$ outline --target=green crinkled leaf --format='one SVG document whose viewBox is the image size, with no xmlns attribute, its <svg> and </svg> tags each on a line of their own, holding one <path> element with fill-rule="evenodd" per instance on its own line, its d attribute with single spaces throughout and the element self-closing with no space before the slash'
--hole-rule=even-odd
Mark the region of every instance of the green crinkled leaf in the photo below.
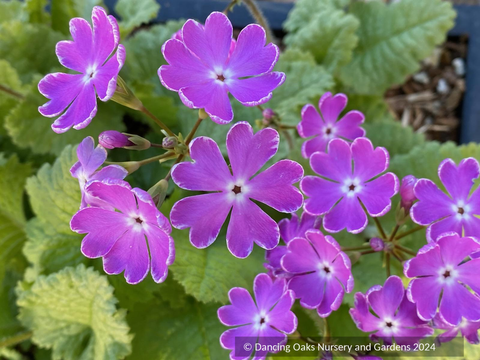
<svg viewBox="0 0 480 360">
<path fill-rule="evenodd" d="M 125 320 L 125 311 L 115 309 L 117 301 L 113 294 L 113 288 L 108 283 L 107 278 L 90 268 L 86 269 L 83 264 L 75 268 L 68 267 L 57 273 L 46 276 L 40 276 L 31 287 L 21 283 L 17 288 L 18 299 L 17 303 L 20 309 L 19 318 L 23 325 L 33 331 L 33 341 L 39 346 L 52 349 L 52 359 L 78 360 L 83 359 L 118 359 L 127 356 L 131 351 L 131 341 L 132 337 L 129 333 L 129 327 Z"/>
<path fill-rule="evenodd" d="M 400 122 L 391 120 L 382 122 L 364 124 L 363 126 L 367 132 L 366 136 L 371 140 L 375 147 L 380 146 L 385 147 L 388 151 L 391 157 L 398 154 L 407 154 L 414 146 L 425 144 L 425 138 L 423 134 L 413 132 L 412 127 L 403 127 Z"/>
<path fill-rule="evenodd" d="M 0 266 L 2 268 L 18 255 L 25 240 L 25 234 L 24 229 L 26 220 L 23 202 L 24 187 L 27 178 L 31 172 L 31 166 L 28 164 L 21 164 L 16 156 L 12 156 L 7 160 L 0 153 Z M 0 268 L 0 283 L 1 281 L 3 272 Z"/>
<path fill-rule="evenodd" d="M 127 0 L 118 0 L 115 6 L 115 11 L 120 17 L 122 19 L 119 23 L 120 32 L 122 37 L 124 37 L 137 27 L 141 25 L 149 22 L 155 18 L 160 8 L 156 0 L 139 0 L 135 1 Z"/>
<path fill-rule="evenodd" d="M 132 355 L 128 358 L 134 360 L 152 359 L 159 360 L 182 359 L 197 360 L 224 359 L 228 358 L 228 352 L 221 348 L 219 341 L 220 334 L 228 329 L 219 322 L 216 311 L 221 306 L 217 303 L 209 304 L 202 304 L 190 298 L 186 306 L 180 309 L 171 309 L 166 302 L 150 302 L 148 306 L 142 305 L 135 306 L 128 314 L 127 319 L 135 335 L 132 345 Z"/>
<path fill-rule="evenodd" d="M 359 43 L 353 54 L 353 60 L 341 70 L 341 80 L 361 94 L 380 94 L 390 86 L 402 82 L 406 76 L 417 70 L 420 66 L 419 61 L 430 55 L 435 46 L 443 42 L 447 32 L 453 25 L 455 14 L 450 3 L 439 0 L 424 1 L 412 0 L 403 0 L 387 6 L 382 2 L 355 2 L 350 8 L 351 13 L 359 19 L 361 24 L 358 31 Z"/>
<path fill-rule="evenodd" d="M 341 67 L 347 64 L 351 59 L 353 50 L 357 43 L 358 39 L 355 33 L 359 26 L 359 22 L 353 15 L 347 14 L 342 10 L 338 10 L 334 8 L 329 8 L 317 12 L 313 18 L 307 23 L 296 31 L 287 35 L 284 40 L 287 45 L 292 48 L 297 48 L 304 51 L 310 51 L 314 56 L 316 61 L 334 74 Z"/>
<path fill-rule="evenodd" d="M 5 129 L 3 125 L 4 119 L 12 108 L 20 101 L 21 96 L 25 94 L 27 90 L 25 86 L 23 86 L 18 74 L 8 61 L 0 59 L 0 86 L 3 88 L 0 91 L 0 134 L 5 134 Z M 12 92 L 14 93 L 9 93 L 8 91 Z"/>
<path fill-rule="evenodd" d="M 167 64 L 162 54 L 161 49 L 162 45 L 177 31 L 181 28 L 184 22 L 182 19 L 177 21 L 169 21 L 165 24 L 155 25 L 149 28 L 137 32 L 126 40 L 124 43 L 127 55 L 125 65 L 122 71 L 127 75 L 124 78 L 137 81 L 148 81 L 153 79 L 157 83 L 159 82 L 157 73 L 159 66 Z"/>
<path fill-rule="evenodd" d="M 48 24 L 50 21 L 50 14 L 46 11 L 46 7 L 48 2 L 47 0 L 26 0 L 25 4 L 26 6 L 26 10 L 29 15 L 29 22 L 31 23 Z"/>
<path fill-rule="evenodd" d="M 34 278 L 38 273 L 49 273 L 60 270 L 65 266 L 78 264 L 87 260 L 80 252 L 81 235 L 72 232 L 69 225 L 71 217 L 78 211 L 81 197 L 78 181 L 72 177 L 69 171 L 71 167 L 77 160 L 75 147 L 67 146 L 53 165 L 46 164 L 38 171 L 37 175 L 28 178 L 26 187 L 31 206 L 37 217 L 28 222 L 26 231 L 28 239 L 24 248 L 24 254 L 33 266 L 28 275 Z"/>
<path fill-rule="evenodd" d="M 122 122 L 123 108 L 111 102 L 104 103 L 97 100 L 98 111 L 95 117 L 87 128 L 80 130 L 71 129 L 65 133 L 61 134 L 57 134 L 51 129 L 52 119 L 44 117 L 38 112 L 38 107 L 48 101 L 38 92 L 37 85 L 38 80 L 36 78 L 30 86 L 30 93 L 28 93 L 24 101 L 18 102 L 17 106 L 13 108 L 5 120 L 5 126 L 13 142 L 18 146 L 22 148 L 30 148 L 32 152 L 39 154 L 53 153 L 58 156 L 66 145 L 79 143 L 84 138 L 89 135 L 95 138 L 103 131 L 112 129 L 120 131 L 124 131 L 124 126 Z"/>
<path fill-rule="evenodd" d="M 394 120 L 394 119 L 389 109 L 387 104 L 382 96 L 372 95 L 368 95 L 348 94 L 348 102 L 345 111 L 357 110 L 363 113 L 365 117 L 365 123 L 374 123 L 383 121 L 388 120 Z M 344 93 L 344 90 L 340 91 Z"/>
<path fill-rule="evenodd" d="M 307 54 L 298 50 L 290 49 L 281 55 L 276 65 L 274 70 L 286 73 L 286 78 L 285 83 L 274 91 L 272 98 L 264 107 L 268 107 L 273 109 L 282 117 L 282 123 L 292 125 L 296 125 L 300 120 L 300 115 L 302 106 L 314 100 L 333 87 L 334 83 L 332 77 L 323 67 L 316 64 L 313 56 Z"/>
<path fill-rule="evenodd" d="M 56 43 L 62 39 L 63 35 L 42 24 L 30 24 L 17 20 L 13 21 L 5 22 L 0 25 L 0 59 L 6 60 L 17 70 L 22 82 L 27 83 L 31 81 L 35 73 L 45 74 L 49 72 L 53 67 L 58 66 L 58 61 L 55 55 L 55 49 Z"/>
<path fill-rule="evenodd" d="M 293 9 L 288 15 L 287 19 L 283 25 L 285 29 L 289 32 L 293 32 L 302 28 L 314 18 L 320 12 L 326 10 L 340 9 L 346 6 L 351 0 L 297 0 Z"/>
<path fill-rule="evenodd" d="M 66 35 L 70 35 L 69 30 L 69 22 L 71 18 L 80 17 L 89 20 L 90 22 L 92 10 L 94 6 L 104 6 L 102 0 L 51 0 L 52 28 Z"/>
<path fill-rule="evenodd" d="M 0 1 L 0 24 L 4 22 L 15 20 L 23 21 L 27 21 L 28 15 L 24 10 L 24 3 L 19 0 L 12 0 L 10 1 Z"/>
<path fill-rule="evenodd" d="M 16 268 L 12 267 L 5 271 L 5 276 L 3 276 L 3 271 L 0 269 L 2 273 L 2 280 L 0 280 L 0 342 L 3 338 L 15 335 L 22 331 L 22 326 L 17 318 L 18 311 L 16 303 L 16 298 L 14 290 L 16 284 L 22 277 L 23 268 Z M 3 264 L 0 263 L 0 268 Z"/>
<path fill-rule="evenodd" d="M 214 244 L 205 249 L 196 249 L 189 241 L 188 236 L 189 230 L 173 230 L 172 235 L 175 240 L 176 254 L 176 258 L 174 263 L 171 267 L 174 278 L 183 285 L 187 293 L 194 296 L 198 300 L 204 302 L 218 301 L 222 302 L 226 302 L 228 298 L 228 291 L 233 287 L 250 287 L 256 275 L 261 272 L 265 271 L 262 265 L 264 261 L 264 251 L 256 246 L 251 254 L 245 259 L 239 259 L 234 257 L 228 250 L 225 241 L 225 231 L 221 232 Z"/>
</svg>

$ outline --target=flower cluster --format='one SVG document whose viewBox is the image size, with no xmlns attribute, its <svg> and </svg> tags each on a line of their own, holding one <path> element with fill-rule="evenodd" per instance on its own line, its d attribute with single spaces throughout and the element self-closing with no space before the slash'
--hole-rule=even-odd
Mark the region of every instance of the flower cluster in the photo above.
<svg viewBox="0 0 480 360">
<path fill-rule="evenodd" d="M 125 48 L 120 44 L 117 21 L 100 7 L 93 7 L 92 26 L 84 19 L 76 18 L 69 23 L 72 40 L 57 43 L 56 53 L 61 64 L 75 73 L 50 73 L 39 82 L 39 91 L 50 100 L 38 109 L 43 116 L 57 117 L 51 128 L 58 133 L 86 127 L 97 112 L 96 98 L 124 103 L 127 97 L 140 103 L 140 110 L 157 122 L 166 136 L 159 145 L 137 135 L 108 130 L 101 133 L 97 147 L 91 137 L 85 138 L 77 148 L 78 161 L 71 167 L 71 175 L 79 181 L 81 193 L 80 209 L 71 219 L 71 230 L 84 235 L 80 250 L 87 258 L 102 258 L 106 274 L 123 274 L 128 284 L 138 284 L 150 273 L 156 283 L 164 282 L 175 257 L 175 249 L 171 226 L 188 231 L 191 244 L 200 250 L 210 246 L 225 227 L 227 248 L 234 257 L 245 258 L 251 254 L 255 243 L 265 251 L 267 274 L 258 274 L 254 281 L 255 302 L 246 289 L 235 287 L 228 293 L 231 304 L 218 308 L 218 317 L 223 324 L 234 327 L 221 334 L 220 344 L 231 352 L 231 358 L 265 359 L 270 345 L 287 343 L 287 335 L 297 331 L 297 318 L 291 310 L 296 298 L 304 308 L 314 309 L 319 317 L 326 318 L 339 308 L 345 295 L 354 289 L 352 263 L 360 256 L 375 253 L 385 256 L 388 276 L 385 283 L 355 294 L 355 306 L 349 311 L 355 324 L 373 340 L 406 345 L 417 343 L 438 329 L 446 330 L 438 338 L 445 343 L 460 332 L 470 343 L 479 343 L 480 315 L 480 239 L 480 190 L 472 191 L 475 180 L 480 177 L 480 166 L 477 160 L 468 157 L 456 165 L 452 159 L 443 160 L 437 172 L 448 196 L 431 180 L 405 176 L 400 184 L 396 175 L 388 171 L 389 154 L 384 147 L 375 147 L 365 135 L 363 113 L 351 111 L 340 117 L 347 104 L 346 95 L 326 93 L 321 97 L 317 108 L 309 103 L 303 107 L 297 128 L 300 137 L 307 138 L 302 147 L 302 153 L 317 176 L 305 176 L 301 165 L 289 159 L 277 160 L 281 132 L 287 131 L 274 109 L 260 107 L 285 80 L 285 74 L 272 71 L 279 57 L 279 48 L 271 43 L 266 45 L 266 32 L 260 25 L 247 25 L 234 40 L 232 25 L 227 16 L 219 12 L 211 13 L 204 25 L 190 19 L 160 49 L 167 63 L 158 69 L 159 81 L 168 89 L 176 92 L 185 106 L 200 109 L 198 121 L 187 136 L 177 135 L 147 110 L 118 76 L 125 59 Z M 212 138 L 194 135 L 207 115 L 217 124 L 226 124 L 234 119 L 229 93 L 245 106 L 258 106 L 262 112 L 264 129 L 255 132 L 249 122 L 240 121 L 231 126 L 226 136 L 226 157 Z M 170 172 L 147 191 L 131 186 L 124 178 L 144 164 L 175 159 Z M 345 230 L 356 235 L 367 228 L 368 215 L 375 220 L 378 230 L 367 245 L 343 248 L 332 236 L 322 233 L 319 227 L 332 234 Z M 152 158 L 103 166 L 107 158 L 107 149 L 138 150 L 159 148 L 165 152 Z M 400 244 L 399 240 L 416 229 L 397 234 L 410 216 L 415 223 L 427 227 L 427 244 L 416 253 Z M 169 219 L 158 210 L 169 193 L 169 179 L 179 188 L 196 193 L 173 203 Z M 387 236 L 378 219 L 390 211 L 393 197 L 400 191 L 394 230 Z M 392 256 L 404 264 L 404 276 L 410 281 L 406 290 L 400 277 L 390 275 L 389 261 Z M 277 223 L 275 211 L 292 215 Z M 370 355 L 348 354 L 357 359 L 377 359 Z M 260 349 L 244 346 L 246 342 L 261 344 Z M 356 255 L 348 256 L 347 251 L 360 251 Z M 326 351 L 324 358 L 331 358 L 332 353 Z M 406 262 L 405 254 L 415 255 Z"/>
</svg>

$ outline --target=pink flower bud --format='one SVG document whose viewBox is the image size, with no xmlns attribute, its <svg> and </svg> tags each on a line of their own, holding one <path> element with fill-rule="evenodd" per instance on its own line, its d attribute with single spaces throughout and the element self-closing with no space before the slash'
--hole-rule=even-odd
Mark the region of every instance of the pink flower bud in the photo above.
<svg viewBox="0 0 480 360">
<path fill-rule="evenodd" d="M 371 238 L 369 242 L 372 249 L 377 252 L 384 250 L 385 246 L 385 244 L 383 240 L 379 238 Z"/>
<path fill-rule="evenodd" d="M 412 175 L 407 175 L 402 179 L 401 184 L 400 190 L 401 202 L 401 207 L 404 208 L 407 214 L 416 199 L 416 197 L 413 190 L 415 185 L 418 180 Z"/>
<path fill-rule="evenodd" d="M 99 136 L 99 144 L 108 149 L 120 148 L 128 146 L 136 145 L 130 141 L 127 135 L 121 133 L 117 131 L 111 130 L 102 132 Z"/>
<path fill-rule="evenodd" d="M 267 120 L 271 120 L 275 114 L 273 110 L 269 108 L 267 108 L 263 110 L 262 114 L 264 119 Z"/>
</svg>

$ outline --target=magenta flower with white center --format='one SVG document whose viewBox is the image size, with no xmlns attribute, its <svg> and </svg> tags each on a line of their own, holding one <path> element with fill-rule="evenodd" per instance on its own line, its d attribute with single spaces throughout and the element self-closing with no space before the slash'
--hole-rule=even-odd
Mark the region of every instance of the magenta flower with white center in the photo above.
<svg viewBox="0 0 480 360">
<path fill-rule="evenodd" d="M 409 299 L 417 304 L 418 316 L 424 320 L 432 320 L 436 314 L 439 306 L 439 312 L 444 320 L 452 325 L 459 325 L 463 318 L 469 321 L 480 321 L 480 315 L 480 268 L 480 259 L 465 261 L 472 254 L 480 250 L 480 243 L 477 239 L 470 237 L 461 237 L 455 233 L 445 233 L 439 237 L 437 241 L 426 245 L 420 249 L 416 257 L 407 261 L 404 265 L 404 272 L 407 277 L 414 278 L 409 285 L 407 294 Z"/>
<path fill-rule="evenodd" d="M 478 161 L 473 158 L 465 158 L 457 166 L 452 159 L 444 159 L 438 169 L 438 176 L 448 192 L 448 195 L 441 191 L 434 182 L 428 179 L 419 179 L 414 188 L 415 194 L 419 201 L 412 206 L 411 213 L 412 220 L 418 224 L 427 226 L 427 238 L 429 242 L 434 241 L 444 232 L 455 232 L 469 236 L 478 236 L 480 232 L 480 219 L 476 216 L 480 216 L 480 190 L 476 190 L 470 195 L 474 182 L 480 176 L 480 167 Z"/>
<path fill-rule="evenodd" d="M 220 338 L 220 343 L 223 348 L 231 350 L 230 359 L 247 359 L 255 352 L 253 359 L 264 359 L 269 352 L 260 350 L 258 352 L 252 344 L 258 343 L 263 346 L 287 343 L 287 334 L 291 334 L 297 329 L 297 319 L 291 308 L 295 300 L 293 292 L 288 290 L 284 279 L 278 279 L 274 281 L 266 274 L 257 274 L 254 283 L 255 303 L 247 290 L 243 288 L 232 288 L 228 293 L 231 304 L 218 308 L 218 316 L 221 323 L 227 326 L 236 326 L 224 332 Z M 245 343 L 251 343 L 251 347 L 245 347 Z"/>
<path fill-rule="evenodd" d="M 158 75 L 163 85 L 170 90 L 178 92 L 181 100 L 189 108 L 203 108 L 212 120 L 220 124 L 229 123 L 233 118 L 233 112 L 228 95 L 229 92 L 241 103 L 246 106 L 255 106 L 265 103 L 271 98 L 273 91 L 285 81 L 285 74 L 278 72 L 271 72 L 277 61 L 279 53 L 277 46 L 271 43 L 265 46 L 266 40 L 265 30 L 261 26 L 254 24 L 246 26 L 239 34 L 234 50 L 230 53 L 232 41 L 232 25 L 227 16 L 219 12 L 214 12 L 207 18 L 204 26 L 193 20 L 187 20 L 182 29 L 183 42 L 177 39 L 170 39 L 162 46 L 162 52 L 168 64 L 160 67 L 158 71 Z"/>
<path fill-rule="evenodd" d="M 438 340 L 441 342 L 448 342 L 452 340 L 457 336 L 458 332 L 470 343 L 475 345 L 480 343 L 478 332 L 480 328 L 480 321 L 469 321 L 463 318 L 459 325 L 452 325 L 447 322 L 443 318 L 439 312 L 433 320 L 433 326 L 437 329 L 447 330 L 438 336 Z"/>
<path fill-rule="evenodd" d="M 350 111 L 339 120 L 340 113 L 345 109 L 348 99 L 345 94 L 337 94 L 333 96 L 329 91 L 320 98 L 318 106 L 320 110 L 320 114 L 313 105 L 308 104 L 303 107 L 301 115 L 302 119 L 297 126 L 298 133 L 303 138 L 313 137 L 302 144 L 302 156 L 308 158 L 317 151 L 326 152 L 328 142 L 332 139 L 339 138 L 350 140 L 365 136 L 366 132 L 361 126 L 364 121 L 364 115 L 358 111 Z"/>
<path fill-rule="evenodd" d="M 305 200 L 304 210 L 313 215 L 325 215 L 323 221 L 324 228 L 329 232 L 338 232 L 345 228 L 350 232 L 356 234 L 364 230 L 369 221 L 361 204 L 362 202 L 371 217 L 383 216 L 391 209 L 391 199 L 398 191 L 399 185 L 398 178 L 392 173 L 381 174 L 388 168 L 389 160 L 389 155 L 386 149 L 382 147 L 373 148 L 371 141 L 366 138 L 356 138 L 351 145 L 343 139 L 332 139 L 328 146 L 328 152 L 316 152 L 310 158 L 310 163 L 312 170 L 322 177 L 307 176 L 301 181 L 300 186 L 304 194 L 309 198 Z"/>
<path fill-rule="evenodd" d="M 286 218 L 281 220 L 278 224 L 280 231 L 280 236 L 286 244 L 295 237 L 305 238 L 305 234 L 307 230 L 318 229 L 321 223 L 321 219 L 322 218 L 303 212 L 299 221 L 297 214 L 293 213 L 290 219 Z M 292 275 L 288 273 L 281 267 L 281 258 L 287 253 L 287 247 L 279 245 L 273 249 L 266 251 L 265 258 L 268 263 L 263 264 L 272 276 L 277 277 L 289 278 Z"/>
<path fill-rule="evenodd" d="M 77 147 L 77 152 L 78 162 L 75 163 L 70 170 L 72 176 L 78 179 L 82 196 L 80 209 L 84 208 L 90 205 L 103 207 L 104 203 L 90 194 L 86 189 L 86 188 L 90 181 L 99 180 L 123 180 L 128 174 L 127 170 L 118 165 L 109 165 L 97 171 L 100 166 L 104 163 L 107 157 L 107 152 L 100 144 L 95 148 L 94 138 L 90 137 L 86 137 Z"/>
<path fill-rule="evenodd" d="M 138 188 L 131 188 L 127 182 L 113 183 L 94 181 L 86 188 L 89 193 L 110 205 L 110 208 L 89 207 L 79 211 L 72 217 L 70 225 L 72 230 L 80 234 L 87 234 L 82 241 L 81 250 L 84 255 L 89 258 L 95 258 L 102 257 L 104 269 L 108 275 L 123 273 L 128 284 L 136 284 L 142 281 L 150 271 L 155 282 L 162 282 L 166 279 L 169 265 L 173 263 L 175 256 L 174 241 L 170 235 L 171 227 L 167 218 L 158 211 L 150 195 L 146 192 Z"/>
<path fill-rule="evenodd" d="M 365 332 L 371 332 L 370 337 L 373 341 L 383 340 L 385 344 L 390 345 L 395 341 L 398 345 L 412 345 L 419 342 L 423 338 L 432 335 L 434 331 L 425 321 L 418 317 L 415 304 L 407 298 L 405 289 L 401 279 L 397 276 L 390 276 L 386 281 L 383 287 L 379 285 L 374 286 L 369 289 L 365 295 L 359 292 L 355 294 L 355 307 L 350 310 L 350 314 L 359 329 Z M 369 310 L 373 309 L 373 313 Z"/>
<path fill-rule="evenodd" d="M 245 122 L 238 122 L 227 133 L 226 145 L 231 167 L 231 172 L 214 140 L 206 137 L 195 138 L 190 144 L 190 156 L 194 162 L 182 162 L 172 167 L 172 179 L 180 188 L 192 191 L 205 191 L 209 193 L 183 198 L 173 206 L 170 217 L 173 226 L 179 229 L 190 228 L 190 241 L 196 248 L 205 248 L 213 243 L 217 237 L 231 209 L 231 216 L 226 235 L 227 247 L 235 257 L 246 258 L 252 251 L 254 242 L 261 247 L 270 250 L 279 244 L 279 228 L 276 222 L 265 213 L 253 200 L 263 203 L 281 212 L 289 213 L 297 211 L 303 204 L 303 196 L 294 185 L 303 177 L 303 168 L 296 162 L 289 160 L 281 160 L 262 172 L 258 171 L 277 153 L 279 142 L 279 133 L 271 128 L 263 129 L 254 134 L 251 126 Z"/>
<path fill-rule="evenodd" d="M 305 235 L 306 239 L 296 238 L 290 241 L 287 246 L 287 252 L 281 260 L 282 268 L 293 275 L 288 282 L 288 288 L 294 291 L 295 297 L 300 299 L 300 305 L 311 309 L 316 308 L 319 316 L 326 317 L 340 307 L 345 292 L 350 293 L 354 285 L 354 280 L 351 271 L 351 261 L 332 236 L 324 236 L 319 230 L 308 230 Z"/>
<path fill-rule="evenodd" d="M 61 114 L 52 125 L 52 129 L 57 133 L 67 132 L 72 127 L 78 130 L 86 127 L 97 113 L 96 96 L 102 101 L 108 101 L 115 93 L 117 76 L 125 61 L 125 50 L 123 45 L 119 45 L 119 35 L 118 24 L 113 16 L 108 16 L 103 8 L 96 6 L 92 11 L 93 32 L 89 22 L 81 18 L 73 18 L 70 22 L 70 31 L 74 41 L 60 41 L 56 47 L 56 53 L 60 63 L 67 68 L 74 71 L 74 73 L 54 73 L 46 75 L 39 83 L 38 88 L 41 94 L 50 100 L 45 104 L 39 107 L 39 112 L 45 117 L 55 117 Z"/>
</svg>

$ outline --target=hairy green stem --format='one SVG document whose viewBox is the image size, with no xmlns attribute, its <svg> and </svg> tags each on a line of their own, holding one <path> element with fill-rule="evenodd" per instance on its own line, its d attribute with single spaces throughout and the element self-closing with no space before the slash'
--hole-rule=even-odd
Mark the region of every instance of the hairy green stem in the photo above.
<svg viewBox="0 0 480 360">
<path fill-rule="evenodd" d="M 418 231 L 424 229 L 424 226 L 418 225 L 420 226 L 418 226 L 407 231 L 403 233 L 402 233 L 395 237 L 395 240 L 398 240 L 402 238 Z"/>
<path fill-rule="evenodd" d="M 161 120 L 156 117 L 144 106 L 142 106 L 141 111 L 157 123 L 162 129 L 166 131 L 169 136 L 175 136 L 175 134 L 169 129 L 167 125 L 164 124 Z"/>
<path fill-rule="evenodd" d="M 140 165 L 141 166 L 154 162 L 164 159 L 167 159 L 173 155 L 173 152 L 166 152 L 166 153 L 150 158 L 145 159 L 138 162 Z"/>
<path fill-rule="evenodd" d="M 16 345 L 31 338 L 33 336 L 33 332 L 32 331 L 28 331 L 28 332 L 19 333 L 19 334 L 0 340 L 0 348 L 4 347 L 8 347 Z"/>
<path fill-rule="evenodd" d="M 395 244 L 395 248 L 397 248 L 401 251 L 402 251 L 407 254 L 414 256 L 418 255 L 412 250 L 399 244 Z"/>
<path fill-rule="evenodd" d="M 226 15 L 232 10 L 235 5 L 240 3 L 242 1 L 240 0 L 232 0 L 228 5 L 223 12 Z"/>
<path fill-rule="evenodd" d="M 390 261 L 390 253 L 386 253 L 385 256 L 385 262 L 386 268 L 387 278 L 391 276 Z"/>
<path fill-rule="evenodd" d="M 254 19 L 255 19 L 257 23 L 265 29 L 266 35 L 267 43 L 269 43 L 273 41 L 273 35 L 269 25 L 266 19 L 261 10 L 258 6 L 257 2 L 254 0 L 242 0 L 242 1 L 246 6 Z"/>
<path fill-rule="evenodd" d="M 2 91 L 12 96 L 13 97 L 17 98 L 19 100 L 24 100 L 25 98 L 25 96 L 13 90 L 8 87 L 1 84 L 0 85 L 0 91 Z"/>
</svg>

